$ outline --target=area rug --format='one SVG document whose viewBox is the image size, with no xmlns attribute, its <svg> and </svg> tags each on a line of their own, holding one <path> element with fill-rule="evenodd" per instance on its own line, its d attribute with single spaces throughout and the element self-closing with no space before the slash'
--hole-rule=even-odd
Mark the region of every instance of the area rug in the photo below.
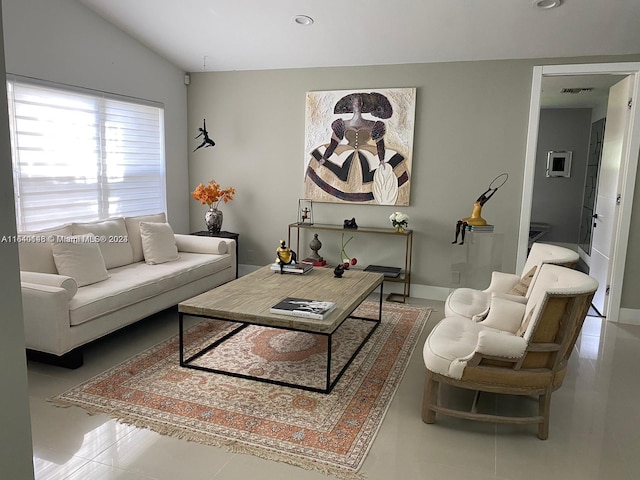
<svg viewBox="0 0 640 480">
<path fill-rule="evenodd" d="M 382 322 L 329 395 L 179 367 L 177 335 L 115 367 L 52 399 L 58 406 L 79 406 L 93 413 L 106 413 L 124 423 L 150 429 L 156 432 L 286 463 L 347 479 L 361 477 L 358 473 L 373 442 L 404 373 L 414 348 L 430 314 L 430 309 L 384 301 Z M 198 361 L 207 366 L 302 383 L 322 382 L 326 353 L 326 339 L 311 334 L 250 326 Z M 342 325 L 332 341 L 332 362 L 339 364 L 349 357 L 371 326 L 371 322 L 349 321 Z M 224 335 L 233 325 L 228 322 L 204 321 L 185 332 L 185 345 L 190 349 L 196 349 L 215 338 Z M 356 311 L 357 316 L 377 318 L 378 302 L 365 301 Z"/>
</svg>

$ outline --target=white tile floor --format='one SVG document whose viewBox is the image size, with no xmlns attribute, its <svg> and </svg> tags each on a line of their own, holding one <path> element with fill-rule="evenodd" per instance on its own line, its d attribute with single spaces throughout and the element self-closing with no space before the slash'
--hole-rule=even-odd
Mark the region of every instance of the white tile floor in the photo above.
<svg viewBox="0 0 640 480">
<path fill-rule="evenodd" d="M 533 426 L 508 426 L 474 422 L 439 416 L 433 425 L 422 424 L 420 414 L 424 369 L 421 356 L 424 333 L 362 470 L 369 480 L 405 479 L 500 480 L 581 479 L 632 480 L 640 477 L 640 327 L 607 323 L 598 318 L 588 317 L 572 358 L 568 377 L 552 399 L 550 438 L 546 441 L 539 440 Z M 85 365 L 77 370 L 66 370 L 33 362 L 28 365 L 36 480 L 78 479 L 175 480 L 289 479 L 304 480 L 328 479 L 325 475 L 278 463 L 164 436 L 145 430 L 119 424 L 105 415 L 89 415 L 78 407 L 57 408 L 45 400 L 177 333 L 177 313 L 170 309 L 92 345 L 85 353 Z M 480 398 L 485 408 L 506 412 L 535 406 L 534 400 L 487 395 Z M 434 322 L 442 317 L 442 302 L 415 301 L 438 309 L 431 315 Z M 467 392 L 448 390 L 450 400 L 467 401 Z"/>
</svg>

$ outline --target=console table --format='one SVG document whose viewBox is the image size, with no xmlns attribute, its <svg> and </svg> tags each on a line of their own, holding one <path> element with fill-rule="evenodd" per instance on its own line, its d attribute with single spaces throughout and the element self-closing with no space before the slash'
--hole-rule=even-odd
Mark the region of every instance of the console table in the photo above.
<svg viewBox="0 0 640 480">
<path fill-rule="evenodd" d="M 356 229 L 349 229 L 345 228 L 341 225 L 323 224 L 307 224 L 291 223 L 288 227 L 288 245 L 291 246 L 292 231 L 296 230 L 296 252 L 300 252 L 300 242 L 301 230 L 336 231 L 345 232 L 351 234 L 376 235 L 383 235 L 394 236 L 399 239 L 403 239 L 404 243 L 405 255 L 404 268 L 397 278 L 389 277 L 384 276 L 384 281 L 403 284 L 403 294 L 390 293 L 387 297 L 387 300 L 405 303 L 410 294 L 413 230 L 406 230 L 402 232 L 397 232 L 391 228 L 359 227 Z"/>
</svg>

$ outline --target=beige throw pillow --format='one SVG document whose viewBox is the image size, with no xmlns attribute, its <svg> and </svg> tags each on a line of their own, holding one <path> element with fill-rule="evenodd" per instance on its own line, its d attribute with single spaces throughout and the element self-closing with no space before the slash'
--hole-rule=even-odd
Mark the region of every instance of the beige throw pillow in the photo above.
<svg viewBox="0 0 640 480">
<path fill-rule="evenodd" d="M 145 262 L 148 264 L 159 264 L 177 260 L 179 257 L 174 233 L 170 225 L 165 223 L 140 222 L 140 229 L 142 246 Z"/>
<path fill-rule="evenodd" d="M 492 298 L 488 316 L 478 324 L 511 333 L 515 333 L 521 325 L 527 305 L 499 298 Z"/>
<path fill-rule="evenodd" d="M 51 246 L 55 264 L 59 274 L 71 277 L 76 281 L 78 287 L 93 284 L 107 279 L 109 276 L 106 269 L 104 260 L 96 238 L 94 234 L 91 233 L 86 235 L 60 237 L 53 241 Z"/>
<path fill-rule="evenodd" d="M 531 270 L 524 275 L 521 279 L 508 293 L 513 295 L 526 296 L 528 289 L 535 274 L 537 268 L 535 265 Z"/>
</svg>

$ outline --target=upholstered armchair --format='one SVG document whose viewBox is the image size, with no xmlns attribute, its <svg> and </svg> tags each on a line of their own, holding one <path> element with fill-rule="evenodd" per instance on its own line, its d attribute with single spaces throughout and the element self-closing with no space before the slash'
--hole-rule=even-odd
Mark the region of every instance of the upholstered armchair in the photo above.
<svg viewBox="0 0 640 480">
<path fill-rule="evenodd" d="M 445 302 L 445 316 L 461 316 L 478 320 L 484 318 L 488 311 L 492 297 L 500 297 L 525 304 L 528 297 L 528 287 L 536 276 L 540 266 L 547 263 L 572 267 L 578 262 L 579 256 L 577 252 L 566 248 L 550 244 L 534 243 L 531 248 L 521 275 L 499 272 L 492 272 L 491 284 L 484 290 L 479 290 L 468 288 L 459 288 L 450 293 Z"/>
<path fill-rule="evenodd" d="M 556 265 L 543 264 L 525 305 L 500 298 L 494 299 L 486 319 L 480 322 L 457 316 L 445 318 L 434 327 L 424 344 L 423 357 L 427 371 L 424 388 L 422 418 L 425 423 L 435 423 L 436 414 L 451 415 L 468 419 L 493 422 L 538 425 L 538 437 L 545 440 L 548 436 L 551 393 L 561 386 L 567 370 L 567 364 L 598 284 L 596 280 L 579 271 Z M 439 387 L 442 383 L 480 392 L 538 396 L 538 412 L 530 416 L 504 416 L 479 413 L 474 404 L 469 412 L 453 409 L 439 403 Z"/>
</svg>

